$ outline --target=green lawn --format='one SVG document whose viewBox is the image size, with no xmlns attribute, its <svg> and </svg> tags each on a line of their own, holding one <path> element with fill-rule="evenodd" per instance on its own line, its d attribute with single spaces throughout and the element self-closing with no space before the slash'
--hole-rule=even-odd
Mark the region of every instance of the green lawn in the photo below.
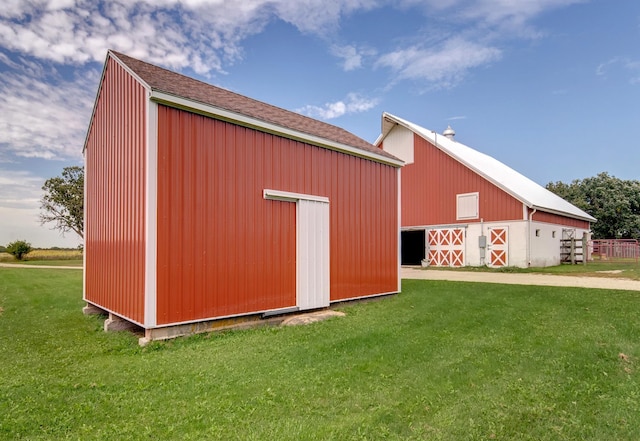
<svg viewBox="0 0 640 441">
<path fill-rule="evenodd" d="M 0 268 L 0 439 L 147 440 L 320 440 L 410 439 L 447 440 L 639 440 L 640 433 L 640 292 L 405 280 L 403 294 L 378 301 L 341 307 L 348 316 L 301 327 L 267 328 L 190 337 L 138 347 L 136 337 L 126 333 L 103 333 L 101 319 L 81 315 L 81 271 Z"/>
</svg>

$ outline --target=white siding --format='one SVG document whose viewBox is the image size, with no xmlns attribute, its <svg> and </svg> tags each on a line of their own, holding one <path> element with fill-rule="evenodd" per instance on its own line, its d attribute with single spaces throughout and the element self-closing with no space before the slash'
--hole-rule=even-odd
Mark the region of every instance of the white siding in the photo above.
<svg viewBox="0 0 640 441">
<path fill-rule="evenodd" d="M 389 153 L 402 160 L 407 164 L 410 164 L 414 162 L 414 133 L 406 128 L 401 126 L 397 126 L 385 137 L 383 145 L 383 149 Z"/>
<path fill-rule="evenodd" d="M 562 238 L 562 230 L 570 227 L 539 222 L 532 222 L 530 235 L 531 239 L 531 267 L 540 267 L 560 265 L 560 241 Z M 575 228 L 575 238 L 581 239 L 584 233 L 588 233 L 588 230 Z M 536 230 L 538 230 L 538 236 L 536 236 Z M 555 230 L 555 237 L 552 236 Z"/>
<path fill-rule="evenodd" d="M 527 221 L 512 221 L 510 222 L 472 223 L 467 225 L 465 261 L 467 266 L 482 266 L 487 264 L 488 260 L 488 251 L 486 248 L 484 259 L 482 258 L 479 243 L 479 239 L 481 235 L 487 236 L 488 242 L 488 229 L 495 227 L 508 227 L 508 244 L 507 249 L 509 266 L 526 267 L 528 262 L 526 245 Z"/>
</svg>

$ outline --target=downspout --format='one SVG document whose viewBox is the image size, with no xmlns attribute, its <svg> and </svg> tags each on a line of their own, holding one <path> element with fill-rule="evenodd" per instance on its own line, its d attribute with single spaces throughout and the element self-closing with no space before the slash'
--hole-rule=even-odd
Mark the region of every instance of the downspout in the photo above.
<svg viewBox="0 0 640 441">
<path fill-rule="evenodd" d="M 527 230 L 528 230 L 527 249 L 527 255 L 528 267 L 532 266 L 531 265 L 531 248 L 532 248 L 531 244 L 532 240 L 531 233 L 531 226 L 533 215 L 537 212 L 537 208 L 533 208 L 533 211 L 531 211 L 528 217 Z"/>
<path fill-rule="evenodd" d="M 480 247 L 479 254 L 480 252 L 480 266 L 485 266 L 486 264 L 486 237 L 484 240 L 484 248 L 483 248 L 481 243 L 479 243 Z M 480 222 L 481 231 L 480 238 L 484 237 L 484 221 L 481 217 Z M 479 237 L 479 241 L 481 240 Z"/>
</svg>

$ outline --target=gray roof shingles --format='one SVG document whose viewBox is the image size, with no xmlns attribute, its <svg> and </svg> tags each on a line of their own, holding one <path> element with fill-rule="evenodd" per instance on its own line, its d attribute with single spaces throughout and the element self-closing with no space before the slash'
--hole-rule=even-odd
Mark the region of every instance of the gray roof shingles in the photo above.
<svg viewBox="0 0 640 441">
<path fill-rule="evenodd" d="M 296 131 L 342 144 L 397 161 L 399 159 L 342 128 L 290 111 L 265 103 L 166 69 L 145 62 L 111 50 L 108 52 L 131 70 L 154 91 L 162 92 L 250 117 L 288 129 Z"/>
</svg>

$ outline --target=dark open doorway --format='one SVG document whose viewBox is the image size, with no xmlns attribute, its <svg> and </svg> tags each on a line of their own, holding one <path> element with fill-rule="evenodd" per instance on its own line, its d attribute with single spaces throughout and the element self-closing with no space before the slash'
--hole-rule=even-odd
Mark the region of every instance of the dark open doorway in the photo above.
<svg viewBox="0 0 640 441">
<path fill-rule="evenodd" d="M 425 259 L 425 230 L 413 230 L 409 231 L 401 231 L 401 265 L 421 265 L 423 259 Z"/>
</svg>

